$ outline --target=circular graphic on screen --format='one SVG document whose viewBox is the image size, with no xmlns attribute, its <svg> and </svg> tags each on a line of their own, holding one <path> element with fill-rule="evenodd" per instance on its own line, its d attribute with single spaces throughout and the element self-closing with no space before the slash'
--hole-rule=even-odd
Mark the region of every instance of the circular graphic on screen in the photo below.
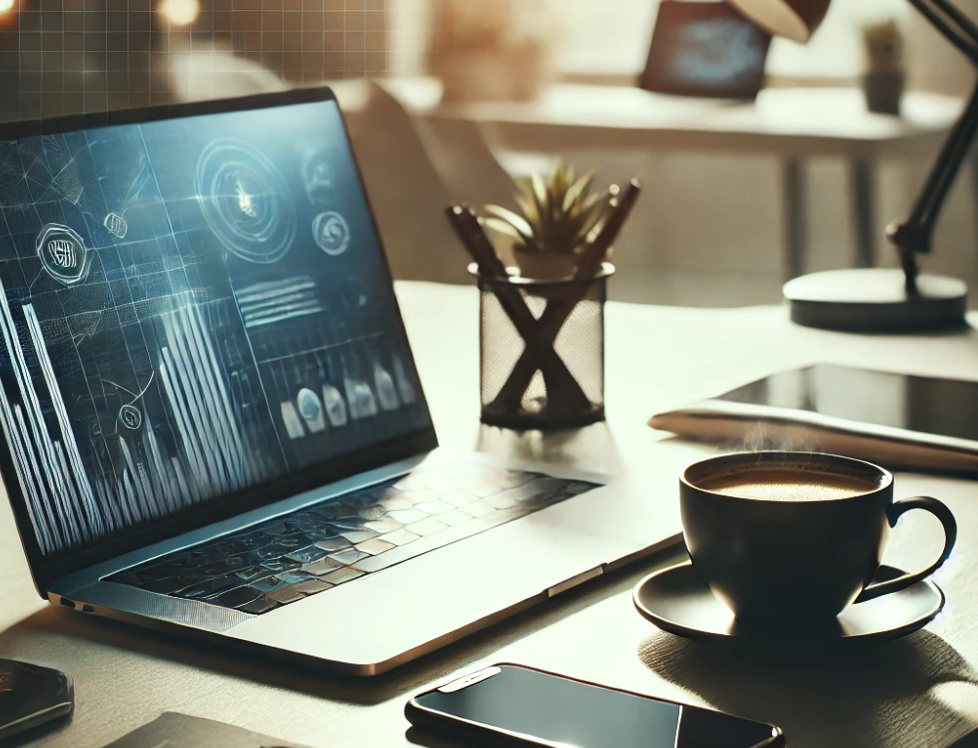
<svg viewBox="0 0 978 748">
<path fill-rule="evenodd" d="M 110 234 L 120 239 L 124 239 L 128 231 L 128 225 L 125 219 L 120 215 L 114 212 L 110 212 L 105 218 L 103 224 Z"/>
<path fill-rule="evenodd" d="M 765 38 L 754 25 L 745 25 L 743 19 L 715 18 L 694 24 L 683 31 L 679 45 L 679 51 L 672 62 L 672 74 L 681 80 L 693 81 L 703 84 L 721 84 L 735 79 L 739 76 L 749 76 L 752 72 L 763 68 L 767 50 Z"/>
<path fill-rule="evenodd" d="M 212 141 L 201 153 L 196 170 L 196 190 L 205 218 L 214 234 L 228 250 L 242 259 L 261 264 L 269 264 L 280 260 L 290 249 L 296 233 L 296 217 L 291 195 L 283 176 L 267 158 L 253 146 L 229 138 Z"/>
<path fill-rule="evenodd" d="M 315 422 L 322 416 L 322 405 L 320 400 L 316 393 L 307 388 L 302 388 L 299 392 L 297 398 L 300 414 L 306 421 Z"/>
<path fill-rule="evenodd" d="M 53 278 L 66 285 L 73 285 L 84 281 L 89 270 L 88 251 L 83 240 L 79 234 L 67 226 L 56 224 L 47 224 L 42 228 L 36 243 L 38 256 L 46 272 Z"/>
<path fill-rule="evenodd" d="M 142 424 L 142 415 L 141 411 L 131 404 L 124 404 L 120 410 L 119 415 L 120 422 L 127 428 L 131 430 L 138 430 Z"/>
<path fill-rule="evenodd" d="M 313 222 L 313 235 L 318 246 L 329 255 L 337 256 L 345 252 L 350 244 L 350 229 L 345 219 L 338 213 L 330 211 L 317 215 Z"/>
<path fill-rule="evenodd" d="M 315 205 L 326 206 L 329 202 L 333 187 L 333 173 L 328 156 L 324 151 L 314 151 L 306 154 L 302 162 L 302 174 L 308 199 Z"/>
</svg>

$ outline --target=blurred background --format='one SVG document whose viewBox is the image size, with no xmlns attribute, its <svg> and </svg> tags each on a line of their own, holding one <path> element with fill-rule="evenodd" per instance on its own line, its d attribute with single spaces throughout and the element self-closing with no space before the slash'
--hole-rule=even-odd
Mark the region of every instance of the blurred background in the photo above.
<svg viewBox="0 0 978 748">
<path fill-rule="evenodd" d="M 615 251 L 619 272 L 610 287 L 612 297 L 629 301 L 697 306 L 726 306 L 778 302 L 783 280 L 800 272 L 858 265 L 860 240 L 872 245 L 871 263 L 892 266 L 896 258 L 881 236 L 886 223 L 906 213 L 946 132 L 975 80 L 966 63 L 902 0 L 840 0 L 808 46 L 774 39 L 766 58 L 764 88 L 755 102 L 640 90 L 661 6 L 672 0 L 140 0 L 0 0 L 0 122 L 163 104 L 326 83 L 335 87 L 345 112 L 396 277 L 468 283 L 465 258 L 440 213 L 451 199 L 512 205 L 513 179 L 547 169 L 558 156 L 581 170 L 596 169 L 600 184 L 640 177 L 647 188 Z M 958 180 L 924 269 L 955 275 L 978 287 L 978 193 L 971 167 Z M 904 93 L 898 115 L 868 112 L 862 84 L 874 58 L 870 29 L 889 23 Z M 964 11 L 978 16 L 978 0 L 961 0 Z"/>
</svg>

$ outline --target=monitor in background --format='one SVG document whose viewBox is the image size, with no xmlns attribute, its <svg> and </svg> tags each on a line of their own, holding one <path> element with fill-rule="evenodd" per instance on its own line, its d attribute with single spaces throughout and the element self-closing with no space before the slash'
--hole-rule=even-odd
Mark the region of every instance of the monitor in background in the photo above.
<svg viewBox="0 0 978 748">
<path fill-rule="evenodd" d="M 754 100 L 763 86 L 765 64 L 771 36 L 723 2 L 684 2 L 680 0 L 665 0 L 660 4 L 646 67 L 639 84 L 646 90 L 673 95 Z"/>
</svg>

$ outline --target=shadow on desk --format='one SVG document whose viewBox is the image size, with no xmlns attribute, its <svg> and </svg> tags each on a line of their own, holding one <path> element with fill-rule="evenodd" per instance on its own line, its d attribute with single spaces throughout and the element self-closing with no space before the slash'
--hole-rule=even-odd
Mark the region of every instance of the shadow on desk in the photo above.
<svg viewBox="0 0 978 748">
<path fill-rule="evenodd" d="M 932 689 L 945 683 L 963 683 L 973 687 L 978 696 L 978 675 L 953 647 L 931 632 L 921 631 L 901 640 L 862 644 L 791 648 L 756 646 L 731 647 L 691 641 L 659 631 L 640 642 L 638 654 L 644 664 L 662 678 L 694 692 L 717 709 L 780 725 L 791 745 L 791 734 L 818 736 L 819 744 L 829 746 L 906 745 L 909 736 L 915 746 L 947 746 L 973 728 L 962 716 L 937 699 Z"/>
<path fill-rule="evenodd" d="M 153 630 L 105 618 L 88 616 L 51 606 L 24 619 L 0 633 L 0 652 L 2 656 L 41 662 L 35 654 L 42 642 L 56 641 L 60 667 L 71 675 L 89 670 L 95 659 L 118 666 L 132 667 L 149 658 L 173 664 L 175 674 L 189 668 L 198 671 L 209 671 L 225 677 L 245 679 L 264 685 L 343 703 L 371 706 L 420 689 L 434 678 L 446 678 L 459 665 L 453 660 L 443 670 L 427 656 L 382 675 L 368 678 L 336 674 L 310 664 L 277 658 L 270 654 L 235 646 L 230 638 L 221 643 L 181 635 L 173 632 Z M 481 631 L 471 638 L 485 637 Z"/>
<path fill-rule="evenodd" d="M 412 726 L 406 732 L 406 738 L 410 743 L 427 748 L 458 748 L 459 742 L 443 736 L 420 730 Z"/>
<path fill-rule="evenodd" d="M 501 459 L 569 465 L 580 469 L 598 472 L 619 473 L 623 468 L 621 454 L 612 431 L 607 422 L 602 421 L 583 428 L 551 431 L 547 432 L 534 429 L 519 431 L 480 424 L 475 450 L 489 453 Z"/>
</svg>

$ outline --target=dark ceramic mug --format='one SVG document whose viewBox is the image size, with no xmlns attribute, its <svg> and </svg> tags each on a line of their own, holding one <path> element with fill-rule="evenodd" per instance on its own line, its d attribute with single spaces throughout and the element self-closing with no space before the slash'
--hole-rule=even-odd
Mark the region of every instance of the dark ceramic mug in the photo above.
<svg viewBox="0 0 978 748">
<path fill-rule="evenodd" d="M 777 626 L 818 625 L 832 619 L 849 605 L 905 589 L 930 575 L 946 561 L 956 540 L 956 522 L 950 510 L 939 500 L 925 496 L 893 501 L 893 476 L 881 467 L 852 458 L 816 453 L 760 452 L 724 455 L 693 464 L 679 478 L 683 534 L 695 569 L 714 594 L 743 622 Z M 888 532 L 902 514 L 912 509 L 924 509 L 934 514 L 944 526 L 945 546 L 937 561 L 921 571 L 874 584 Z M 819 498 L 771 498 L 763 480 L 787 474 L 778 471 L 803 471 L 802 478 L 815 486 Z M 832 498 L 832 486 L 838 484 L 851 488 Z M 744 494 L 753 491 L 762 498 L 731 497 L 730 492 Z M 731 488 L 726 484 L 742 481 L 746 486 Z M 762 488 L 749 488 L 756 478 Z"/>
</svg>

